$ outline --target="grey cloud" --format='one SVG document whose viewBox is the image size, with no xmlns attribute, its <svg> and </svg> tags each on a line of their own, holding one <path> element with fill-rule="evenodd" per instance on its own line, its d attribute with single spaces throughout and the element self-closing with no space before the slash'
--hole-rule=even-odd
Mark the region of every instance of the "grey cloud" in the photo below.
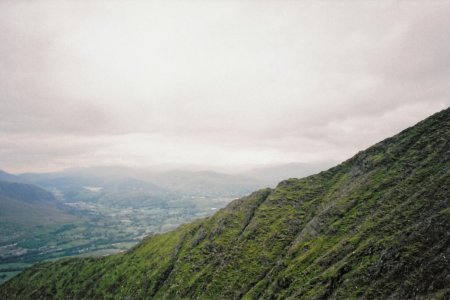
<svg viewBox="0 0 450 300">
<path fill-rule="evenodd" d="M 54 168 L 70 165 L 114 162 L 127 164 L 186 163 L 239 165 L 245 162 L 277 162 L 344 159 L 353 153 L 416 122 L 430 114 L 450 105 L 450 78 L 449 57 L 450 5 L 445 2 L 422 3 L 418 2 L 277 2 L 159 2 L 86 2 L 64 1 L 56 5 L 53 1 L 21 2 L 5 1 L 0 4 L 0 131 L 1 143 L 0 163 L 18 167 L 21 160 L 30 165 L 36 160 L 44 170 L 46 162 Z M 46 141 L 42 147 L 37 144 L 35 136 L 44 136 Z M 17 143 L 18 135 L 24 141 Z"/>
<path fill-rule="evenodd" d="M 385 80 L 416 82 L 433 80 L 449 76 L 450 72 L 449 64 L 450 40 L 448 33 L 450 29 L 450 23 L 448 19 L 450 12 L 450 4 L 442 2 L 437 2 L 430 7 L 421 7 L 421 11 L 414 17 L 405 29 L 396 39 L 395 43 L 389 43 L 385 48 L 381 50 L 381 56 L 375 66 L 381 74 Z"/>
</svg>

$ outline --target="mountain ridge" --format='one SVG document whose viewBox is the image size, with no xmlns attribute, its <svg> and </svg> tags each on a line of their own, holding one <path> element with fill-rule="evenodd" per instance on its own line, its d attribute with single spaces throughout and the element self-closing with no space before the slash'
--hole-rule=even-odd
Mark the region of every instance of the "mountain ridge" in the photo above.
<svg viewBox="0 0 450 300">
<path fill-rule="evenodd" d="M 448 197 L 450 182 L 450 109 L 446 109 L 391 137 L 380 142 L 327 171 L 299 179 L 290 179 L 280 182 L 275 189 L 264 189 L 232 202 L 213 216 L 184 225 L 171 232 L 150 237 L 126 253 L 101 258 L 67 259 L 56 262 L 39 264 L 0 286 L 0 295 L 10 299 L 21 298 L 168 298 L 285 299 L 367 298 L 371 299 L 426 298 L 444 299 L 450 296 L 450 269 L 448 262 L 450 255 L 450 202 Z"/>
<path fill-rule="evenodd" d="M 19 177 L 19 176 L 11 174 L 5 171 L 0 169 L 0 181 L 9 182 L 28 183 L 24 179 Z"/>
</svg>

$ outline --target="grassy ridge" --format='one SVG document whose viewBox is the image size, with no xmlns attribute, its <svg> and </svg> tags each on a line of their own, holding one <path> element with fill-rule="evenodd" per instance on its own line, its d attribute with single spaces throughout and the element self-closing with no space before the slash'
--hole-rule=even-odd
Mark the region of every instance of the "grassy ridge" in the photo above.
<svg viewBox="0 0 450 300">
<path fill-rule="evenodd" d="M 266 298 L 337 299 L 360 298 L 380 299 L 431 298 L 444 299 L 450 296 L 450 192 L 450 110 L 446 109 L 395 136 L 359 153 L 349 160 L 327 171 L 301 179 L 290 179 L 282 182 L 274 189 L 261 190 L 234 202 L 211 217 L 180 227 L 174 231 L 149 238 L 128 252 L 101 258 L 69 259 L 36 265 L 0 287 L 0 296 L 5 299 L 74 298 L 120 299 L 127 298 L 148 298 L 255 299 Z"/>
</svg>

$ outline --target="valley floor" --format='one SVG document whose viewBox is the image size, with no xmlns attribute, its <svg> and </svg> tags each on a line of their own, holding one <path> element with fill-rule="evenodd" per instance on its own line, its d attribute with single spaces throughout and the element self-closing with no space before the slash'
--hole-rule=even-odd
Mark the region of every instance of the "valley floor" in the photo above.
<svg viewBox="0 0 450 300">
<path fill-rule="evenodd" d="M 81 221 L 60 226 L 36 226 L 31 229 L 23 229 L 9 230 L 1 235 L 0 242 L 0 283 L 6 281 L 37 262 L 75 256 L 101 256 L 125 251 L 131 248 L 146 236 L 171 230 L 184 223 L 213 214 L 216 210 L 223 207 L 232 200 L 232 198 L 222 197 L 200 197 L 196 199 L 190 199 L 191 205 L 186 205 L 186 201 L 181 201 L 178 207 L 151 206 L 138 208 L 130 207 L 112 207 L 90 201 L 65 202 L 70 209 L 72 214 L 79 216 Z"/>
</svg>

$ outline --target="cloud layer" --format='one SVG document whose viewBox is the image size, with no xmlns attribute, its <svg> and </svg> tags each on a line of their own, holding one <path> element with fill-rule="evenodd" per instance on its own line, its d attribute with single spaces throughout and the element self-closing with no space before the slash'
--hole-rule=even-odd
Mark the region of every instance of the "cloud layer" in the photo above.
<svg viewBox="0 0 450 300">
<path fill-rule="evenodd" d="M 76 166 L 116 164 L 139 166 L 168 163 L 193 164 L 231 168 L 248 164 L 342 160 L 373 143 L 391 135 L 450 104 L 450 6 L 447 1 L 426 3 L 407 1 L 364 2 L 248 1 L 185 1 L 181 2 L 97 1 L 2 1 L 0 5 L 0 167 L 11 171 L 52 170 Z"/>
</svg>

